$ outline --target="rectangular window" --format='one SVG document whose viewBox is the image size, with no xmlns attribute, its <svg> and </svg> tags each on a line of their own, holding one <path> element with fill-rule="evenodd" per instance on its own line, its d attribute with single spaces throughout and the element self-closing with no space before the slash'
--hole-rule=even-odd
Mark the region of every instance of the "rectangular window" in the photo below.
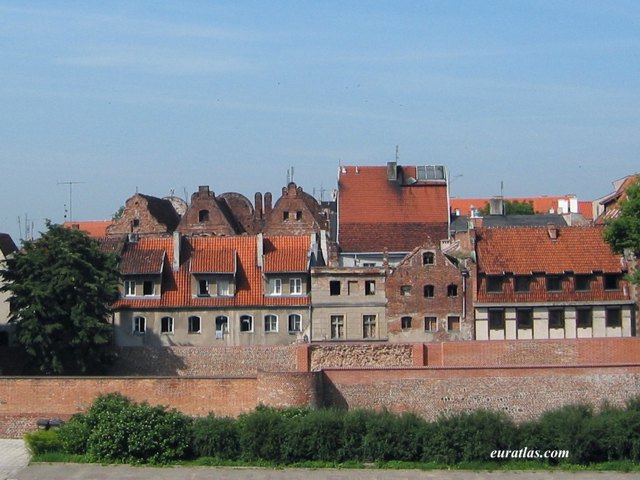
<svg viewBox="0 0 640 480">
<path fill-rule="evenodd" d="M 303 217 L 302 211 L 296 211 L 296 221 L 301 221 L 302 219 L 302 215 Z"/>
<path fill-rule="evenodd" d="M 377 338 L 376 319 L 376 315 L 363 315 L 363 338 Z"/>
<path fill-rule="evenodd" d="M 621 327 L 622 325 L 622 313 L 621 308 L 617 307 L 608 307 L 605 311 L 605 315 L 606 327 L 612 328 Z"/>
<path fill-rule="evenodd" d="M 191 334 L 200 334 L 201 332 L 201 318 L 197 316 L 191 316 L 188 320 L 188 333 Z"/>
<path fill-rule="evenodd" d="M 358 293 L 358 282 L 356 281 L 348 281 L 347 286 L 348 295 L 353 295 Z"/>
<path fill-rule="evenodd" d="M 401 328 L 404 329 L 411 329 L 412 325 L 412 317 L 406 316 L 401 318 Z"/>
<path fill-rule="evenodd" d="M 228 332 L 228 317 L 224 316 L 217 316 L 215 320 L 216 330 L 216 338 L 223 338 L 224 333 Z"/>
<path fill-rule="evenodd" d="M 425 166 L 417 166 L 417 170 L 416 172 L 417 176 L 417 180 L 445 180 L 445 175 L 444 166 L 440 165 L 429 165 Z"/>
<path fill-rule="evenodd" d="M 490 320 L 488 321 L 490 330 L 504 330 L 505 326 L 505 313 L 504 309 L 489 309 L 488 315 Z"/>
<path fill-rule="evenodd" d="M 603 278 L 604 284 L 604 289 L 607 290 L 615 290 L 619 289 L 619 285 L 620 275 L 616 274 L 605 274 Z"/>
<path fill-rule="evenodd" d="M 516 311 L 516 317 L 517 329 L 533 329 L 533 308 L 517 308 Z"/>
<path fill-rule="evenodd" d="M 374 295 L 375 293 L 375 281 L 373 280 L 366 280 L 365 283 L 365 295 Z"/>
<path fill-rule="evenodd" d="M 291 278 L 289 284 L 290 290 L 290 294 L 293 295 L 301 295 L 302 293 L 302 279 L 300 278 Z"/>
<path fill-rule="evenodd" d="M 133 318 L 133 333 L 138 334 L 142 334 L 146 333 L 146 319 L 143 317 L 138 316 Z"/>
<path fill-rule="evenodd" d="M 430 252 L 423 252 L 422 257 L 423 265 L 433 265 L 435 262 L 435 257 L 434 253 L 429 251 Z"/>
<path fill-rule="evenodd" d="M 135 296 L 136 294 L 136 282 L 132 280 L 126 280 L 124 283 L 125 296 Z"/>
<path fill-rule="evenodd" d="M 336 296 L 340 295 L 341 291 L 341 286 L 340 281 L 335 280 L 331 280 L 329 284 L 330 290 L 330 295 L 332 296 Z"/>
<path fill-rule="evenodd" d="M 548 310 L 549 324 L 549 329 L 565 329 L 565 312 L 564 308 L 551 308 Z"/>
<path fill-rule="evenodd" d="M 209 296 L 210 292 L 209 287 L 209 280 L 204 279 L 200 279 L 198 282 L 198 296 Z"/>
<path fill-rule="evenodd" d="M 437 330 L 437 317 L 433 316 L 428 316 L 424 317 L 424 330 L 428 332 L 436 332 Z"/>
<path fill-rule="evenodd" d="M 164 334 L 173 334 L 174 332 L 174 319 L 171 317 L 162 317 L 161 320 L 161 333 Z"/>
<path fill-rule="evenodd" d="M 147 296 L 151 296 L 154 295 L 154 282 L 149 280 L 145 280 L 143 284 L 143 295 Z"/>
<path fill-rule="evenodd" d="M 503 287 L 503 277 L 501 276 L 492 275 L 486 277 L 487 283 L 487 292 L 492 293 L 502 293 Z"/>
<path fill-rule="evenodd" d="M 591 328 L 593 321 L 593 312 L 591 307 L 577 307 L 576 310 L 576 322 L 577 328 Z"/>
<path fill-rule="evenodd" d="M 447 296 L 450 297 L 457 297 L 458 295 L 458 286 L 454 284 L 450 284 L 447 288 Z"/>
<path fill-rule="evenodd" d="M 532 276 L 523 275 L 519 275 L 515 277 L 515 292 L 521 293 L 524 292 L 529 292 L 531 286 L 532 280 Z"/>
<path fill-rule="evenodd" d="M 264 331 L 268 333 L 277 332 L 278 330 L 278 321 L 277 316 L 270 314 L 264 316 Z"/>
<path fill-rule="evenodd" d="M 269 279 L 269 291 L 270 295 L 281 295 L 282 293 L 282 283 L 281 279 L 277 278 L 271 278 L 273 279 Z"/>
<path fill-rule="evenodd" d="M 447 319 L 447 327 L 448 331 L 460 331 L 460 317 L 458 316 L 448 316 Z"/>
<path fill-rule="evenodd" d="M 575 285 L 575 291 L 589 291 L 590 289 L 591 275 L 580 274 L 576 274 L 574 279 Z"/>
<path fill-rule="evenodd" d="M 289 219 L 289 212 L 287 211 L 283 211 L 283 221 L 288 221 Z"/>
<path fill-rule="evenodd" d="M 344 339 L 344 315 L 331 315 L 331 339 Z"/>
<path fill-rule="evenodd" d="M 220 296 L 230 296 L 230 284 L 229 280 L 219 280 L 216 282 L 217 290 L 217 295 Z"/>
<path fill-rule="evenodd" d="M 562 291 L 562 277 L 557 275 L 551 275 L 546 277 L 546 283 L 547 291 L 553 292 L 558 291 Z"/>
<path fill-rule="evenodd" d="M 400 288 L 400 292 L 401 296 L 410 296 L 411 294 L 411 286 L 409 285 L 402 285 Z"/>
<path fill-rule="evenodd" d="M 435 289 L 433 285 L 425 285 L 423 289 L 424 297 L 427 298 L 433 298 L 434 296 Z"/>
<path fill-rule="evenodd" d="M 302 327 L 301 323 L 302 318 L 301 315 L 297 314 L 290 314 L 288 318 L 288 328 L 290 333 L 296 332 L 300 332 L 302 331 Z"/>
</svg>

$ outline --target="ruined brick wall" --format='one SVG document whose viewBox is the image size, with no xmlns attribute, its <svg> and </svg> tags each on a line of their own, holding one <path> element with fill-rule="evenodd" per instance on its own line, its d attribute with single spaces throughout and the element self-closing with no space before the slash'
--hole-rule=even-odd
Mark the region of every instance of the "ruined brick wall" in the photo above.
<svg viewBox="0 0 640 480">
<path fill-rule="evenodd" d="M 116 350 L 118 360 L 112 369 L 110 373 L 114 375 L 156 375 L 179 376 L 254 376 L 258 370 L 271 371 L 297 371 L 296 346 L 277 346 L 271 347 L 263 346 L 241 347 L 205 347 L 185 346 L 183 347 L 123 347 Z"/>
<path fill-rule="evenodd" d="M 413 365 L 412 356 L 412 348 L 410 344 L 398 344 L 381 343 L 377 344 L 341 344 L 311 345 L 310 350 L 310 368 L 312 372 L 327 368 L 360 368 L 364 367 L 379 368 L 409 366 Z"/>
<path fill-rule="evenodd" d="M 317 372 L 261 372 L 258 376 L 257 389 L 257 393 L 258 403 L 267 406 L 278 408 L 283 408 L 295 406 L 303 407 L 308 406 L 317 407 L 323 404 L 322 393 L 322 382 L 321 373 Z"/>
<path fill-rule="evenodd" d="M 640 365 L 631 367 L 591 367 L 498 368 L 378 369 L 325 370 L 325 401 L 328 406 L 373 409 L 387 409 L 394 412 L 413 412 L 432 421 L 442 414 L 482 409 L 504 411 L 518 421 L 534 419 L 546 411 L 570 404 L 585 403 L 599 409 L 605 401 L 613 405 L 622 405 L 628 400 L 640 395 Z"/>
</svg>

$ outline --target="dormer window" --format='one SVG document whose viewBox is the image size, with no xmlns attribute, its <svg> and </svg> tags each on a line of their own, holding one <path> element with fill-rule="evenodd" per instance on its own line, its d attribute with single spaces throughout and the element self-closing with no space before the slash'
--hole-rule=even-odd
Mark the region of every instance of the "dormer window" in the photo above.
<svg viewBox="0 0 640 480">
<path fill-rule="evenodd" d="M 220 296 L 230 296 L 231 294 L 230 284 L 229 280 L 218 280 L 217 283 L 217 295 Z"/>
<path fill-rule="evenodd" d="M 558 275 L 551 275 L 546 278 L 546 282 L 547 290 L 550 291 L 562 291 L 562 277 Z"/>
<path fill-rule="evenodd" d="M 423 252 L 422 257 L 423 265 L 433 265 L 435 262 L 435 255 L 434 253 L 429 251 L 430 252 Z"/>
<path fill-rule="evenodd" d="M 300 278 L 294 278 L 290 279 L 290 294 L 293 295 L 301 295 L 302 293 L 302 279 Z"/>
<path fill-rule="evenodd" d="M 210 289 L 209 280 L 205 279 L 202 279 L 198 281 L 198 296 L 209 296 L 210 292 L 209 287 Z"/>
<path fill-rule="evenodd" d="M 150 296 L 154 295 L 154 285 L 153 281 L 149 280 L 145 280 L 143 283 L 143 295 L 146 296 Z"/>
<path fill-rule="evenodd" d="M 133 280 L 126 280 L 124 283 L 124 291 L 125 296 L 135 296 L 136 294 L 136 282 Z"/>
<path fill-rule="evenodd" d="M 207 222 L 209 221 L 210 217 L 209 210 L 204 209 L 199 211 L 198 218 L 200 223 Z"/>
<path fill-rule="evenodd" d="M 272 295 L 281 295 L 282 293 L 282 283 L 281 279 L 277 278 L 271 278 L 273 279 L 269 279 L 269 294 Z"/>
</svg>

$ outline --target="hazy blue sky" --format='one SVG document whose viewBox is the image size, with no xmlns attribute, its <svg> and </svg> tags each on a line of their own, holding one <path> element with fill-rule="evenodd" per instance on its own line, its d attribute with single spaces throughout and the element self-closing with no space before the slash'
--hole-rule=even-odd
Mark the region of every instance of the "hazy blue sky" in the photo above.
<svg viewBox="0 0 640 480">
<path fill-rule="evenodd" d="M 612 180 L 640 170 L 640 1 L 546 1 L 263 1 L 0 1 L 0 229 L 18 238 L 18 217 L 27 214 L 41 231 L 45 218 L 63 222 L 69 189 L 57 182 L 75 181 L 73 200 L 73 220 L 106 219 L 136 191 L 157 196 L 190 194 L 204 183 L 216 192 L 238 191 L 252 198 L 256 190 L 278 193 L 286 181 L 288 167 L 295 167 L 295 180 L 309 192 L 335 189 L 338 165 L 383 165 L 399 151 L 401 164 L 446 164 L 453 178 L 453 196 L 487 196 L 498 194 L 502 179 L 506 196 L 577 193 L 580 199 L 590 200 L 610 192 Z"/>
</svg>

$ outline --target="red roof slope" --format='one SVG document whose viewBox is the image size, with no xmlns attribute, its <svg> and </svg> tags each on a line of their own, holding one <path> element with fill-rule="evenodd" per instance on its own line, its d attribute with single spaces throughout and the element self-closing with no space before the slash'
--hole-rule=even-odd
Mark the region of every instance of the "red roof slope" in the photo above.
<svg viewBox="0 0 640 480">
<path fill-rule="evenodd" d="M 143 238 L 136 242 L 126 244 L 121 254 L 120 268 L 120 272 L 125 275 L 138 274 L 159 274 L 163 271 L 164 262 L 167 252 L 172 252 L 172 242 L 171 238 Z"/>
<path fill-rule="evenodd" d="M 401 185 L 387 179 L 387 166 L 375 166 L 355 167 L 341 167 L 339 179 L 338 217 L 339 221 L 339 242 L 343 251 L 352 252 L 366 251 L 381 252 L 386 248 L 393 251 L 410 251 L 429 237 L 436 241 L 447 237 L 449 216 L 446 182 L 432 181 L 418 182 L 411 185 Z M 405 178 L 416 177 L 416 167 L 401 167 Z"/>
<path fill-rule="evenodd" d="M 82 221 L 80 222 L 66 222 L 62 225 L 67 228 L 74 228 L 86 232 L 89 236 L 94 238 L 103 237 L 107 235 L 107 228 L 114 222 L 110 221 Z"/>
<path fill-rule="evenodd" d="M 603 240 L 601 227 L 590 226 L 586 227 L 557 227 L 557 240 L 551 240 L 546 227 L 487 228 L 478 230 L 477 237 L 478 271 L 487 274 L 500 274 L 507 272 L 526 275 L 535 272 L 543 272 L 556 275 L 564 272 L 589 273 L 599 271 L 611 273 L 625 271 L 621 257 L 614 254 L 607 243 Z"/>
<path fill-rule="evenodd" d="M 309 259 L 308 255 L 310 247 L 310 236 L 302 235 L 304 236 L 280 236 L 266 237 L 264 243 L 264 273 L 291 272 L 304 272 L 308 270 L 309 266 Z"/>
<path fill-rule="evenodd" d="M 559 213 L 559 209 L 558 205 L 560 200 L 564 200 L 569 201 L 576 198 L 572 196 L 542 196 L 538 197 L 514 197 L 504 198 L 505 201 L 530 203 L 535 213 Z M 460 214 L 466 216 L 471 215 L 471 209 L 483 209 L 492 198 L 450 198 L 450 205 L 452 212 L 459 210 Z M 593 215 L 592 213 L 591 202 L 578 201 L 578 212 L 571 213 L 580 213 L 587 219 L 591 219 Z"/>
<path fill-rule="evenodd" d="M 227 239 L 218 238 L 218 241 L 212 242 L 210 237 L 196 238 L 190 240 L 192 251 L 190 261 L 190 271 L 193 273 L 221 273 L 234 274 L 236 271 L 236 263 L 237 253 L 230 243 Z"/>
</svg>

